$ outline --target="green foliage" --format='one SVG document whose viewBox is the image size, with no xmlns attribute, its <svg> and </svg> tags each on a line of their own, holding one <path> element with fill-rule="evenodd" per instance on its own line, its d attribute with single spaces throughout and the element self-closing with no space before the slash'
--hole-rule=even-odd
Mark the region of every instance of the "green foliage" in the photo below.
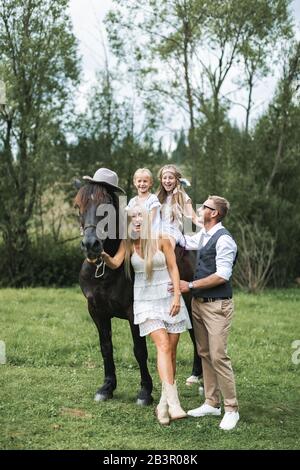
<svg viewBox="0 0 300 470">
<path fill-rule="evenodd" d="M 300 300 L 300 289 L 270 290 L 261 295 L 235 294 L 235 315 L 229 340 L 228 348 L 236 378 L 241 420 L 233 432 L 223 432 L 218 427 L 220 419 L 214 417 L 190 418 L 175 421 L 166 427 L 159 426 L 154 413 L 154 406 L 138 407 L 135 402 L 140 380 L 138 368 L 133 354 L 129 323 L 115 318 L 112 323 L 114 350 L 118 383 L 113 400 L 95 404 L 93 397 L 103 378 L 103 364 L 100 355 L 97 331 L 88 313 L 85 299 L 78 289 L 4 289 L 0 291 L 1 325 L 0 339 L 6 342 L 7 364 L 1 366 L 0 382 L 1 392 L 0 415 L 1 424 L 0 449 L 75 449 L 130 450 L 141 449 L 184 450 L 191 449 L 198 453 L 201 462 L 201 449 L 298 449 L 300 416 L 299 385 L 296 379 L 300 367 L 292 362 L 292 343 L 296 339 L 295 330 L 299 317 L 297 306 Z M 183 409 L 198 407 L 203 398 L 199 396 L 197 387 L 185 387 L 185 380 L 191 372 L 192 346 L 188 334 L 182 334 L 178 347 L 177 372 L 178 386 Z M 149 365 L 154 381 L 153 396 L 156 404 L 159 400 L 160 388 L 153 343 L 148 341 Z"/>
<path fill-rule="evenodd" d="M 85 174 L 93 174 L 98 167 L 108 167 L 118 173 L 120 180 L 120 184 L 126 191 L 128 198 L 132 195 L 133 188 L 132 179 L 135 170 L 140 167 L 149 167 L 155 174 L 159 167 L 163 165 L 167 157 L 159 148 L 154 148 L 153 133 L 157 126 L 156 108 L 150 99 L 144 109 L 145 119 L 144 125 L 136 118 L 137 114 L 143 111 L 128 99 L 118 101 L 116 90 L 116 78 L 107 70 L 99 75 L 97 85 L 91 90 L 87 110 L 79 116 L 75 125 L 77 140 L 69 148 L 69 175 L 79 177 Z"/>
<path fill-rule="evenodd" d="M 290 284 L 299 274 L 300 247 L 299 242 L 300 221 L 299 213 L 296 209 L 300 203 L 300 167 L 299 163 L 300 141 L 299 73 L 300 55 L 299 43 L 291 43 L 284 65 L 282 74 L 274 98 L 265 113 L 258 119 L 255 127 L 251 133 L 232 125 L 227 116 L 227 109 L 220 106 L 218 117 L 218 135 L 215 131 L 214 103 L 209 100 L 205 102 L 207 116 L 199 121 L 195 131 L 197 154 L 196 168 L 198 173 L 197 202 L 201 202 L 210 194 L 219 194 L 227 198 L 231 203 L 232 213 L 225 222 L 236 238 L 242 251 L 240 266 L 243 271 L 240 277 L 249 280 L 247 288 L 257 289 L 257 276 L 250 280 L 254 272 L 264 272 L 263 266 L 269 266 L 265 276 L 272 285 L 281 286 Z M 188 156 L 188 152 L 180 139 L 173 154 L 177 161 L 185 160 L 186 167 L 192 172 L 192 163 Z M 271 265 L 269 259 L 275 241 Z M 243 230 L 247 231 L 247 242 L 243 234 Z M 264 259 L 258 260 L 264 251 Z M 266 248 L 269 242 L 271 250 Z"/>
<path fill-rule="evenodd" d="M 38 286 L 54 286 L 58 287 L 65 286 L 71 286 L 78 283 L 78 277 L 83 259 L 80 249 L 79 242 L 71 244 L 67 243 L 55 243 L 51 237 L 46 237 L 39 243 L 31 243 L 28 248 L 28 258 L 23 271 L 17 276 L 11 269 L 9 256 L 4 246 L 0 244 L 0 255 L 2 260 L 0 268 L 0 287 L 17 286 L 15 287 Z"/>
<path fill-rule="evenodd" d="M 64 267 L 73 267 L 55 247 L 45 254 L 42 248 L 48 244 L 45 212 L 58 206 L 54 199 L 42 208 L 43 196 L 50 190 L 55 194 L 58 189 L 65 192 L 60 201 L 71 201 L 75 192 L 71 183 L 73 178 L 93 174 L 98 167 L 108 167 L 117 172 L 120 183 L 129 198 L 136 192 L 131 179 L 137 167 L 148 167 L 156 178 L 157 169 L 169 161 L 178 164 L 192 183 L 189 193 L 195 205 L 200 203 L 210 194 L 220 194 L 229 199 L 233 212 L 225 223 L 242 244 L 241 223 L 248 233 L 245 254 L 258 249 L 250 235 L 258 230 L 263 239 L 276 240 L 272 265 L 266 277 L 272 285 L 289 285 L 299 274 L 300 246 L 299 242 L 300 218 L 297 208 L 300 203 L 299 130 L 300 122 L 299 99 L 299 43 L 293 37 L 290 0 L 232 0 L 208 2 L 204 0 L 142 0 L 138 1 L 115 0 L 106 20 L 110 45 L 117 61 L 117 67 L 109 68 L 107 54 L 103 69 L 99 70 L 96 84 L 91 90 L 86 110 L 78 115 L 74 115 L 72 98 L 79 76 L 76 43 L 67 11 L 68 0 L 35 0 L 25 3 L 20 0 L 8 0 L 0 6 L 0 45 L 1 51 L 0 78 L 6 85 L 7 105 L 0 105 L 0 192 L 2 207 L 0 214 L 0 228 L 4 249 L 3 285 L 47 285 L 69 283 Z M 274 64 L 282 66 L 282 74 L 270 105 L 253 124 L 251 120 L 254 104 L 254 92 L 257 81 L 273 71 Z M 245 99 L 241 105 L 245 111 L 245 120 L 236 126 L 228 116 L 232 109 L 231 93 L 224 95 L 225 84 L 237 85 L 243 89 Z M 159 138 L 169 132 L 169 122 L 184 127 L 175 138 L 176 149 L 170 154 L 165 151 Z M 36 250 L 47 260 L 45 270 L 28 268 L 28 260 Z M 52 225 L 53 235 L 60 241 L 60 222 L 63 217 L 63 204 Z M 67 245 L 61 245 L 70 261 Z M 158 183 L 155 179 L 153 190 L 157 189 Z"/>
<path fill-rule="evenodd" d="M 6 84 L 7 100 L 6 106 L 1 108 L 0 121 L 0 193 L 1 201 L 5 201 L 0 212 L 0 224 L 4 242 L 10 254 L 10 266 L 17 277 L 24 271 L 28 256 L 28 227 L 37 198 L 43 188 L 52 183 L 60 172 L 58 168 L 59 159 L 62 155 L 62 148 L 66 149 L 65 140 L 66 121 L 70 115 L 69 101 L 75 86 L 78 82 L 79 70 L 77 59 L 77 47 L 70 20 L 66 11 L 68 0 L 35 0 L 28 2 L 10 0 L 0 3 L 0 19 L 1 79 Z"/>
<path fill-rule="evenodd" d="M 136 79 L 142 78 L 141 88 L 148 97 L 159 96 L 170 106 L 170 102 L 176 103 L 177 109 L 184 112 L 188 125 L 187 135 L 188 143 L 187 159 L 192 181 L 192 195 L 194 199 L 198 197 L 202 183 L 198 167 L 205 170 L 205 179 L 211 186 L 213 192 L 221 191 L 219 174 L 224 161 L 224 152 L 224 127 L 228 120 L 226 115 L 230 104 L 229 99 L 223 96 L 223 88 L 233 68 L 243 61 L 245 70 L 245 77 L 236 79 L 244 84 L 248 97 L 245 125 L 248 134 L 254 83 L 255 79 L 267 71 L 267 56 L 274 53 L 274 47 L 278 42 L 291 37 L 291 19 L 288 7 L 291 0 L 278 0 L 271 2 L 264 0 L 239 1 L 235 0 L 209 2 L 202 0 L 192 0 L 181 2 L 174 0 L 143 0 L 138 3 L 121 0 L 114 0 L 114 9 L 107 16 L 108 35 L 114 52 L 120 61 L 125 67 L 138 57 L 138 66 L 134 68 Z M 160 67 L 148 67 L 149 63 L 163 65 L 163 74 Z"/>
</svg>

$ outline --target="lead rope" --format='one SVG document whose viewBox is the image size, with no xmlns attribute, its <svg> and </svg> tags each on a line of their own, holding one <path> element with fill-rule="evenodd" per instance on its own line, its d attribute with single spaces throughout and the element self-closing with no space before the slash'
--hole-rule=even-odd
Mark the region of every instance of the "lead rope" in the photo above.
<svg viewBox="0 0 300 470">
<path fill-rule="evenodd" d="M 96 264 L 95 278 L 99 278 L 103 277 L 104 273 L 105 273 L 105 269 L 106 265 L 104 261 L 105 260 L 100 260 L 102 261 L 98 264 Z M 100 268 L 102 268 L 102 271 L 99 275 L 98 272 Z"/>
</svg>

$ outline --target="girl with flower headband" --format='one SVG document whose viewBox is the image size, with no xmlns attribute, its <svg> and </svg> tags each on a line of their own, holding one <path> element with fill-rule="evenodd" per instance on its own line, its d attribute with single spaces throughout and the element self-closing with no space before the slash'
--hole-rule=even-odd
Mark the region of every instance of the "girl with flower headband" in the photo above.
<svg viewBox="0 0 300 470">
<path fill-rule="evenodd" d="M 161 232 L 168 236 L 174 248 L 182 237 L 183 225 L 183 216 L 190 218 L 195 225 L 202 226 L 202 225 L 193 208 L 191 199 L 185 191 L 183 185 L 190 186 L 190 184 L 187 180 L 183 179 L 181 174 L 175 165 L 171 164 L 162 167 L 159 172 L 158 176 L 160 180 L 160 187 L 157 194 L 159 202 L 161 203 Z"/>
</svg>

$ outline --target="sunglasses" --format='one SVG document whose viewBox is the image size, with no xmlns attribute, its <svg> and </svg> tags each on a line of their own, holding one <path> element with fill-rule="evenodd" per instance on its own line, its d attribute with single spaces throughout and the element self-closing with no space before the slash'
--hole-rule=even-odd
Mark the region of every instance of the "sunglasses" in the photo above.
<svg viewBox="0 0 300 470">
<path fill-rule="evenodd" d="M 209 206 L 205 204 L 204 204 L 200 207 L 203 209 L 207 208 L 213 211 L 218 209 Z"/>
</svg>

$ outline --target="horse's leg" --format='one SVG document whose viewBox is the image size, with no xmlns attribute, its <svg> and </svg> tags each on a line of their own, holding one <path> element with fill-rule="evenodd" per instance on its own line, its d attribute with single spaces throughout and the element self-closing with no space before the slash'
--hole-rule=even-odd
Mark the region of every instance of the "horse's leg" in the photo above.
<svg viewBox="0 0 300 470">
<path fill-rule="evenodd" d="M 138 394 L 137 399 L 137 404 L 142 406 L 149 405 L 153 402 L 153 398 L 151 394 L 153 387 L 152 379 L 149 372 L 147 363 L 148 355 L 146 341 L 145 337 L 141 337 L 139 334 L 139 327 L 131 321 L 129 321 L 134 345 L 133 349 L 135 357 L 139 365 L 141 377 L 141 389 Z"/>
<path fill-rule="evenodd" d="M 109 318 L 101 319 L 96 315 L 94 310 L 92 308 L 92 314 L 90 308 L 89 309 L 92 317 L 97 327 L 99 335 L 100 347 L 103 359 L 104 365 L 104 382 L 102 386 L 97 390 L 95 397 L 95 401 L 102 401 L 113 398 L 113 391 L 115 390 L 117 383 L 115 371 L 115 366 L 113 356 L 112 334 L 111 327 L 111 319 Z"/>
<path fill-rule="evenodd" d="M 195 338 L 194 331 L 194 329 L 190 329 L 189 332 L 193 345 L 193 362 L 192 371 L 191 375 L 194 376 L 198 377 L 202 377 L 202 364 L 200 356 L 198 355 Z M 187 294 L 189 295 L 183 295 L 184 300 L 188 311 L 191 322 L 192 324 L 192 316 L 191 299 L 191 295 Z"/>
<path fill-rule="evenodd" d="M 176 260 L 180 274 L 180 278 L 190 282 L 193 279 L 195 259 L 195 253 L 193 252 L 186 251 L 180 247 L 177 246 L 175 251 L 176 255 Z M 192 378 L 197 377 L 198 378 L 202 376 L 202 366 L 201 359 L 198 354 L 195 340 L 194 331 L 192 328 L 189 332 L 193 345 L 193 355 Z M 192 309 L 191 304 L 192 300 L 192 296 L 190 292 L 182 295 L 192 324 Z"/>
<path fill-rule="evenodd" d="M 190 329 L 189 332 L 191 340 L 192 340 L 194 352 L 193 355 L 193 360 L 192 373 L 191 375 L 199 377 L 202 377 L 202 364 L 201 359 L 198 354 L 196 344 L 194 333 L 194 329 Z"/>
</svg>

